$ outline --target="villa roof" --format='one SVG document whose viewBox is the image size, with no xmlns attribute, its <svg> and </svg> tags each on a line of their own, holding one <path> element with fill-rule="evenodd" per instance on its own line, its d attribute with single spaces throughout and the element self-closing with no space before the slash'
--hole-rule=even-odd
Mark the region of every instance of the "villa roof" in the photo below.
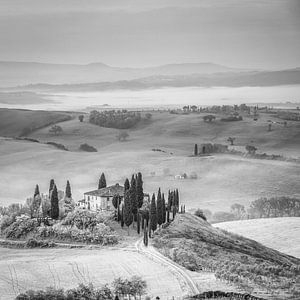
<svg viewBox="0 0 300 300">
<path fill-rule="evenodd" d="M 121 196 L 124 196 L 124 186 L 120 186 L 117 182 L 117 184 L 107 187 L 100 189 L 95 190 L 84 193 L 86 195 L 96 196 L 101 197 L 112 197 L 117 194 Z"/>
</svg>

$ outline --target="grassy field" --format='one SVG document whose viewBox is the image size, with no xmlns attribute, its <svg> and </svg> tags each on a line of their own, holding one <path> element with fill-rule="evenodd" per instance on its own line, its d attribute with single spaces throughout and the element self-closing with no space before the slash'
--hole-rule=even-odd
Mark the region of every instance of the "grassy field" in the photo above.
<svg viewBox="0 0 300 300">
<path fill-rule="evenodd" d="M 272 248 L 287 254 L 300 258 L 300 218 L 293 217 L 285 218 L 276 218 L 260 219 L 246 220 L 227 222 L 219 223 L 214 225 L 214 226 L 246 237 L 257 241 L 263 244 L 268 247 Z"/>
<path fill-rule="evenodd" d="M 241 288 L 254 294 L 260 297 L 274 299 L 287 299 L 297 287 L 296 283 L 299 278 L 296 268 L 299 266 L 300 260 L 267 247 L 253 240 L 213 227 L 209 223 L 198 217 L 188 214 L 176 215 L 175 220 L 167 227 L 158 231 L 155 235 L 154 242 L 154 246 L 163 254 L 181 265 L 196 271 L 203 270 L 210 270 L 215 272 L 217 277 L 234 283 Z M 291 286 L 285 284 L 289 281 Z"/>
<path fill-rule="evenodd" d="M 11 136 L 15 137 L 21 135 L 25 128 L 34 129 L 42 128 L 51 124 L 68 120 L 72 117 L 70 114 L 63 112 L 34 111 L 17 109 L 10 109 L 0 108 L 0 136 Z"/>
<path fill-rule="evenodd" d="M 75 287 L 80 283 L 87 283 L 92 282 L 97 286 L 102 284 L 111 283 L 115 278 L 120 277 L 129 278 L 134 275 L 142 276 L 147 282 L 148 286 L 148 294 L 153 297 L 159 294 L 164 300 L 169 296 L 182 296 L 182 290 L 180 284 L 177 279 L 168 269 L 136 252 L 122 249 L 104 249 L 100 250 L 76 249 L 59 249 L 19 250 L 0 248 L 0 288 L 1 292 L 0 299 L 6 300 L 13 299 L 19 292 L 29 289 L 41 289 L 50 286 L 62 287 L 66 289 Z"/>
<path fill-rule="evenodd" d="M 168 189 L 179 188 L 182 201 L 188 209 L 205 208 L 215 211 L 220 210 L 228 210 L 231 204 L 238 202 L 245 205 L 256 198 L 283 195 L 300 196 L 300 187 L 298 183 L 299 164 L 278 161 L 247 159 L 239 156 L 219 155 L 204 157 L 191 157 L 194 143 L 209 142 L 224 143 L 228 136 L 235 136 L 238 148 L 252 141 L 263 152 L 284 154 L 286 156 L 296 156 L 296 149 L 300 144 L 298 123 L 289 122 L 287 129 L 279 126 L 271 132 L 267 132 L 267 122 L 262 120 L 256 123 L 249 119 L 241 122 L 222 123 L 218 121 L 213 124 L 204 123 L 200 115 L 177 115 L 155 112 L 151 121 L 142 123 L 135 128 L 128 130 L 129 138 L 127 142 L 119 142 L 116 138 L 119 130 L 99 127 L 85 122 L 81 123 L 76 119 L 60 123 L 64 131 L 62 135 L 55 136 L 48 133 L 49 127 L 33 132 L 30 136 L 43 142 L 53 141 L 64 144 L 70 151 L 60 151 L 48 145 L 19 141 L 2 139 L 0 151 L 0 190 L 6 191 L 0 195 L 0 204 L 4 205 L 13 202 L 21 202 L 32 194 L 35 184 L 39 183 L 41 191 L 46 192 L 51 178 L 55 179 L 59 188 L 64 189 L 66 180 L 70 180 L 75 200 L 81 199 L 84 192 L 95 189 L 101 172 L 105 172 L 109 184 L 117 181 L 121 183 L 134 172 L 140 171 L 144 174 L 145 192 L 155 192 L 160 186 L 166 193 Z M 80 152 L 78 148 L 81 143 L 87 143 L 97 148 L 98 152 L 94 153 Z M 195 172 L 199 179 L 176 180 L 174 176 L 184 172 L 188 174 Z M 166 152 L 152 152 L 152 148 L 159 148 Z M 13 182 L 17 188 L 6 188 Z"/>
</svg>

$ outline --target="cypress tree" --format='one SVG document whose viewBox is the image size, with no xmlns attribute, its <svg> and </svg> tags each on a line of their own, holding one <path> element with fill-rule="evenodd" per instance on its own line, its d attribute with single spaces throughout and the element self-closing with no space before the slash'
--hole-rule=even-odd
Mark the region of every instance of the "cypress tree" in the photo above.
<svg viewBox="0 0 300 300">
<path fill-rule="evenodd" d="M 54 183 L 53 191 L 52 189 L 51 196 L 51 218 L 54 219 L 58 219 L 59 215 L 59 208 L 58 193 L 56 185 Z"/>
<path fill-rule="evenodd" d="M 124 205 L 122 205 L 121 212 L 121 226 L 123 229 L 124 225 Z"/>
<path fill-rule="evenodd" d="M 67 182 L 65 192 L 65 196 L 68 198 L 72 198 L 71 188 L 69 180 L 67 180 Z"/>
<path fill-rule="evenodd" d="M 39 195 L 40 195 L 40 193 L 38 183 L 35 188 L 34 194 L 34 198 Z"/>
<path fill-rule="evenodd" d="M 126 178 L 124 185 L 124 189 L 125 191 L 129 190 L 130 186 L 130 184 L 128 178 Z"/>
<path fill-rule="evenodd" d="M 103 172 L 100 177 L 98 185 L 98 189 L 101 189 L 106 187 L 107 186 L 106 181 L 105 175 Z"/>
<path fill-rule="evenodd" d="M 126 191 L 124 197 L 124 222 L 127 227 L 128 227 L 128 236 L 129 234 L 129 226 L 132 224 L 133 220 L 132 208 L 130 196 L 130 192 L 128 191 Z"/>
<path fill-rule="evenodd" d="M 164 194 L 163 192 L 162 197 L 162 201 L 163 215 L 163 224 L 166 223 L 166 206 Z"/>
<path fill-rule="evenodd" d="M 134 219 L 136 220 L 137 211 L 138 209 L 137 196 L 136 191 L 137 193 L 136 186 L 136 180 L 133 174 L 131 181 L 131 185 L 129 190 L 130 194 L 131 207 L 133 215 L 134 215 Z"/>
<path fill-rule="evenodd" d="M 138 208 L 141 208 L 143 204 L 144 196 L 143 187 L 142 174 L 139 172 L 137 176 L 136 185 L 136 190 L 137 202 Z"/>
<path fill-rule="evenodd" d="M 157 228 L 157 212 L 155 198 L 155 194 L 153 194 L 151 203 L 150 212 L 150 233 L 152 229 L 153 233 Z"/>
<path fill-rule="evenodd" d="M 199 145 L 195 144 L 194 149 L 194 155 L 197 156 L 198 154 L 198 146 Z"/>
<path fill-rule="evenodd" d="M 148 228 L 144 223 L 144 245 L 147 246 L 148 246 Z"/>
<path fill-rule="evenodd" d="M 160 187 L 158 192 L 157 199 L 157 222 L 159 226 L 161 226 L 163 222 L 163 206 L 161 192 Z"/>
<path fill-rule="evenodd" d="M 53 188 L 55 184 L 54 179 L 52 179 L 50 180 L 49 191 L 49 196 L 50 198 L 50 194 L 53 189 Z"/>
<path fill-rule="evenodd" d="M 140 234 L 140 215 L 138 212 L 137 217 L 137 233 Z"/>
</svg>

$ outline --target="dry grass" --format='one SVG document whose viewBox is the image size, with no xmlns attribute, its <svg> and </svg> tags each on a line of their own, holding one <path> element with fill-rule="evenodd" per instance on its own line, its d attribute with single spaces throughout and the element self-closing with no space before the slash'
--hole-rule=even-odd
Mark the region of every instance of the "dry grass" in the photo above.
<svg viewBox="0 0 300 300">
<path fill-rule="evenodd" d="M 285 218 L 278 218 L 260 219 L 246 220 L 227 222 L 219 223 L 214 225 L 214 226 L 246 237 L 257 241 L 263 244 L 268 247 L 272 248 L 290 255 L 300 258 L 300 218 L 294 217 L 287 217 Z"/>
</svg>

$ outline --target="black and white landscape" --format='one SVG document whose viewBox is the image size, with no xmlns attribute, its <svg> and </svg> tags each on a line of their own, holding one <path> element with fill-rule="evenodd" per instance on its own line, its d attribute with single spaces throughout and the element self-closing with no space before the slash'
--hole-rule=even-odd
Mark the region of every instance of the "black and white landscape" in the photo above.
<svg viewBox="0 0 300 300">
<path fill-rule="evenodd" d="M 0 286 L 0 300 L 87 299 L 300 299 L 300 4 L 298 0 L 225 0 L 88 0 L 0 0 Z"/>
</svg>

